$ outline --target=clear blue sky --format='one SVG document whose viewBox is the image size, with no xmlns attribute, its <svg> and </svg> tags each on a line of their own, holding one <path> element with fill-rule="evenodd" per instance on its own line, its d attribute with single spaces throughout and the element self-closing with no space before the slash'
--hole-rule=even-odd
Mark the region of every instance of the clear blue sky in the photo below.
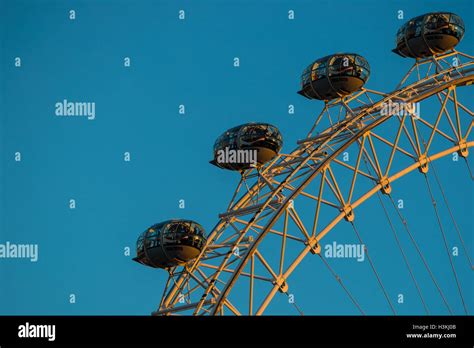
<svg viewBox="0 0 474 348">
<path fill-rule="evenodd" d="M 166 277 L 165 272 L 141 266 L 122 254 L 125 246 L 133 249 L 137 237 L 148 225 L 171 218 L 192 218 L 210 230 L 226 207 L 239 175 L 210 166 L 213 140 L 227 128 L 250 121 L 264 121 L 278 126 L 284 137 L 284 152 L 290 152 L 311 126 L 323 103 L 307 100 L 297 94 L 300 72 L 313 60 L 334 52 L 358 52 L 371 64 L 370 89 L 391 91 L 413 62 L 392 53 L 396 31 L 407 19 L 433 10 L 452 11 L 462 16 L 468 30 L 458 49 L 473 54 L 474 13 L 472 0 L 456 1 L 315 1 L 18 1 L 0 0 L 1 71 L 0 76 L 0 242 L 39 244 L 39 260 L 35 264 L 27 260 L 0 259 L 0 314 L 149 314 L 158 305 Z M 428 198 L 419 175 L 404 181 L 397 194 L 405 200 L 405 212 L 457 314 L 463 312 Z M 380 209 L 377 216 L 360 220 L 359 228 L 373 246 L 370 250 L 392 296 L 405 293 L 405 304 L 396 306 L 400 314 L 423 314 L 423 310 Z M 325 269 L 314 260 L 305 262 L 301 271 L 296 272 L 291 282 L 305 285 L 295 289 L 297 302 L 307 314 L 358 314 Z M 437 166 L 472 254 L 472 186 L 463 164 L 443 159 Z M 369 314 L 389 314 L 369 267 L 357 273 L 351 260 L 338 260 L 333 262 Z M 55 103 L 63 100 L 96 102 L 96 120 L 56 118 Z M 471 273 L 462 254 L 454 259 L 470 310 L 474 310 Z M 447 313 L 422 268 L 418 267 L 433 313 Z M 330 240 L 351 241 L 345 234 L 352 233 L 347 225 L 335 231 Z M 269 313 L 297 313 L 279 301 Z M 460 247 L 453 230 L 449 229 L 450 241 Z M 178 10 L 186 10 L 186 21 L 178 20 Z M 123 57 L 131 57 L 131 68 L 123 67 Z M 295 10 L 295 21 L 287 20 L 288 9 Z M 288 104 L 295 104 L 295 115 L 287 115 Z M 123 162 L 123 152 L 131 152 L 131 162 Z M 404 10 L 406 20 L 397 20 L 398 9 Z M 14 57 L 21 57 L 22 68 L 14 67 Z M 233 57 L 240 57 L 240 68 L 233 68 Z M 76 210 L 69 210 L 69 199 L 76 199 Z M 186 210 L 178 208 L 178 199 L 186 200 Z M 177 113 L 180 103 L 186 106 L 186 115 Z M 23 155 L 20 163 L 13 161 L 17 150 Z M 68 19 L 70 9 L 76 10 L 76 20 Z M 76 304 L 69 304 L 69 294 L 76 294 Z M 365 211 L 368 215 L 376 205 L 369 202 Z"/>
</svg>

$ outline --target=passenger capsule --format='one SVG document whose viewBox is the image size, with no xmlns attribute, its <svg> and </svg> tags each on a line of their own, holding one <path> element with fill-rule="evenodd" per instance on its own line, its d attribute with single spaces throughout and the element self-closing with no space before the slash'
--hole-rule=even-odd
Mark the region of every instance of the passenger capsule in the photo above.
<svg viewBox="0 0 474 348">
<path fill-rule="evenodd" d="M 221 135 L 216 141 L 214 145 L 214 159 L 209 162 L 223 169 L 238 171 L 245 170 L 254 167 L 258 167 L 272 160 L 280 151 L 283 144 L 282 136 L 276 127 L 265 123 L 248 123 L 230 129 Z"/>
<path fill-rule="evenodd" d="M 405 24 L 398 30 L 396 40 L 396 48 L 392 51 L 403 57 L 420 58 L 432 56 L 453 49 L 461 40 L 464 34 L 464 24 L 462 19 L 456 14 L 445 12 L 438 12 L 434 13 L 429 13 L 412 19 Z"/>
<path fill-rule="evenodd" d="M 190 220 L 169 220 L 153 225 L 140 235 L 137 241 L 137 255 L 133 260 L 147 266 L 158 268 L 167 268 L 184 264 L 192 260 L 198 256 L 202 250 L 206 242 L 205 232 L 202 226 L 195 222 Z"/>
<path fill-rule="evenodd" d="M 298 93 L 310 99 L 329 100 L 348 95 L 360 89 L 368 80 L 370 73 L 370 67 L 367 61 L 361 55 L 349 54 L 336 54 L 324 57 L 317 60 L 306 68 L 301 77 L 301 89 Z"/>
</svg>

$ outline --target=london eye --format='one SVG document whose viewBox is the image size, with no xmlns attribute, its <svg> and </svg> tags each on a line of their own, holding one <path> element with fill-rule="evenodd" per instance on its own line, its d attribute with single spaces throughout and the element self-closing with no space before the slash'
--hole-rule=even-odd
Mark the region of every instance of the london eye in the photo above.
<svg viewBox="0 0 474 348">
<path fill-rule="evenodd" d="M 197 222 L 186 220 L 170 220 L 151 226 L 138 239 L 136 260 L 144 265 L 162 269 L 169 274 L 159 304 L 153 315 L 264 315 L 278 297 L 288 298 L 304 284 L 292 280 L 291 275 L 309 258 L 318 258 L 359 314 L 369 314 L 345 280 L 343 271 L 335 269 L 322 251 L 321 244 L 336 227 L 342 225 L 362 245 L 377 288 L 385 300 L 384 310 L 397 315 L 397 309 L 387 283 L 387 276 L 378 272 L 377 261 L 370 252 L 378 246 L 365 244 L 365 232 L 359 228 L 358 215 L 366 209 L 368 200 L 375 202 L 387 224 L 379 228 L 393 235 L 394 247 L 401 257 L 408 276 L 406 281 L 412 284 L 425 314 L 433 313 L 432 303 L 427 300 L 421 278 L 435 289 L 437 299 L 446 312 L 453 314 L 469 314 L 466 298 L 471 294 L 462 286 L 447 238 L 447 233 L 453 233 L 466 260 L 462 265 L 472 271 L 472 262 L 460 228 L 456 222 L 457 211 L 452 209 L 437 168 L 440 159 L 455 155 L 459 157 L 471 185 L 473 176 L 468 162 L 469 150 L 474 144 L 471 133 L 473 126 L 472 96 L 464 101 L 460 89 L 470 89 L 474 79 L 474 57 L 455 49 L 464 36 L 464 24 L 460 16 L 446 12 L 424 14 L 412 19 L 402 26 L 396 35 L 394 52 L 402 59 L 413 59 L 413 65 L 400 79 L 400 83 L 390 92 L 370 89 L 370 58 L 353 53 L 337 53 L 314 60 L 302 73 L 300 95 L 322 106 L 311 128 L 298 142 L 296 148 L 287 154 L 281 151 L 284 137 L 275 126 L 264 123 L 245 124 L 225 131 L 216 141 L 211 162 L 225 175 L 240 174 L 239 184 L 232 191 L 229 204 L 220 214 L 216 224 L 207 234 Z M 397 208 L 395 192 L 405 188 L 401 183 L 405 176 L 420 176 L 437 225 L 430 242 L 441 244 L 450 270 L 450 282 L 456 287 L 456 298 L 447 296 L 434 269 L 425 255 L 427 243 L 420 240 L 401 210 Z M 256 161 L 252 164 L 236 161 L 226 162 L 218 159 L 218 152 L 225 149 L 239 151 L 256 150 Z M 304 315 L 304 308 L 295 301 L 290 301 L 292 312 Z M 416 105 L 430 105 L 436 112 L 416 112 Z M 400 240 L 404 235 L 414 252 L 409 255 Z M 348 163 L 342 159 L 348 151 L 356 156 L 355 163 Z M 417 261 L 423 269 L 423 278 L 413 266 Z M 453 302 L 460 302 L 461 312 L 454 310 Z M 448 221 L 440 217 L 447 213 Z"/>
</svg>

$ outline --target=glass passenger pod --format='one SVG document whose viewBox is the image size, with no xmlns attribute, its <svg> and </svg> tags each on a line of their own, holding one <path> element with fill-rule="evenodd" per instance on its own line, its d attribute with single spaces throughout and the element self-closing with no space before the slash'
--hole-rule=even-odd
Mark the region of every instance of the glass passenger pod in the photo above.
<svg viewBox="0 0 474 348">
<path fill-rule="evenodd" d="M 301 77 L 301 89 L 298 93 L 310 99 L 330 100 L 348 95 L 360 89 L 368 80 L 370 73 L 370 67 L 367 61 L 362 56 L 355 54 L 348 53 L 346 54 L 338 54 L 327 56 L 317 60 L 305 69 Z"/>
<path fill-rule="evenodd" d="M 191 220 L 169 220 L 154 225 L 149 228 L 138 237 L 136 250 L 137 255 L 133 260 L 147 266 L 158 268 L 167 268 L 184 264 L 196 258 L 202 250 L 206 242 L 205 232 L 201 225 Z"/>
<path fill-rule="evenodd" d="M 224 169 L 239 171 L 246 170 L 255 167 L 259 167 L 272 160 L 278 154 L 281 149 L 283 144 L 283 140 L 279 131 L 275 126 L 264 123 L 248 123 L 230 129 L 218 137 L 214 145 L 214 158 L 210 163 Z"/>
<path fill-rule="evenodd" d="M 464 34 L 464 24 L 461 18 L 456 14 L 445 12 L 440 12 L 436 13 L 431 13 L 416 17 L 410 20 L 406 23 L 398 30 L 396 38 L 396 48 L 391 50 L 403 57 L 422 58 L 431 56 L 442 53 L 454 48 L 461 40 Z"/>
</svg>

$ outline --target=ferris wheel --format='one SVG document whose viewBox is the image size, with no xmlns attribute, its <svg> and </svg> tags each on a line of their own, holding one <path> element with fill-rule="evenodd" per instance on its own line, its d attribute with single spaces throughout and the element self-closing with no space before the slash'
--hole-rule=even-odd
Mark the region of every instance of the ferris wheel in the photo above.
<svg viewBox="0 0 474 348">
<path fill-rule="evenodd" d="M 151 226 L 138 239 L 136 261 L 148 266 L 165 269 L 169 274 L 156 315 L 188 314 L 199 315 L 263 315 L 278 296 L 290 297 L 294 288 L 305 285 L 292 282 L 290 277 L 306 258 L 317 257 L 361 314 L 367 313 L 350 288 L 322 252 L 321 243 L 340 224 L 346 224 L 362 246 L 377 285 L 393 315 L 398 313 L 384 281 L 370 252 L 375 246 L 364 244 L 364 233 L 358 227 L 357 215 L 371 198 L 381 207 L 409 275 L 425 312 L 430 314 L 430 305 L 424 295 L 412 263 L 400 241 L 401 233 L 408 239 L 436 292 L 440 301 L 449 313 L 456 315 L 424 253 L 425 248 L 396 203 L 393 192 L 398 181 L 408 175 L 421 175 L 426 185 L 451 273 L 464 314 L 468 313 L 466 298 L 469 294 L 463 290 L 447 240 L 447 231 L 440 217 L 443 203 L 467 261 L 467 266 L 472 272 L 472 263 L 461 230 L 456 222 L 456 212 L 451 208 L 436 168 L 438 159 L 456 154 L 463 161 L 471 184 L 473 176 L 467 159 L 472 145 L 473 113 L 459 90 L 468 88 L 474 82 L 474 57 L 454 49 L 464 35 L 464 23 L 460 17 L 451 13 L 428 13 L 408 21 L 397 33 L 395 53 L 415 61 L 394 91 L 387 93 L 364 87 L 370 76 L 370 66 L 365 57 L 352 53 L 338 53 L 316 60 L 302 73 L 300 94 L 306 98 L 324 101 L 324 106 L 307 134 L 290 153 L 281 153 L 283 139 L 277 127 L 264 123 L 246 124 L 229 129 L 217 139 L 211 163 L 222 169 L 240 172 L 241 177 L 229 204 L 212 230 L 207 235 L 201 225 L 191 220 L 170 220 Z M 357 157 L 354 163 L 349 163 L 342 158 L 349 152 Z M 300 315 L 304 311 L 293 301 L 293 306 Z M 396 229 L 394 219 L 398 219 L 403 229 Z M 433 182 L 442 194 L 436 198 Z"/>
</svg>

